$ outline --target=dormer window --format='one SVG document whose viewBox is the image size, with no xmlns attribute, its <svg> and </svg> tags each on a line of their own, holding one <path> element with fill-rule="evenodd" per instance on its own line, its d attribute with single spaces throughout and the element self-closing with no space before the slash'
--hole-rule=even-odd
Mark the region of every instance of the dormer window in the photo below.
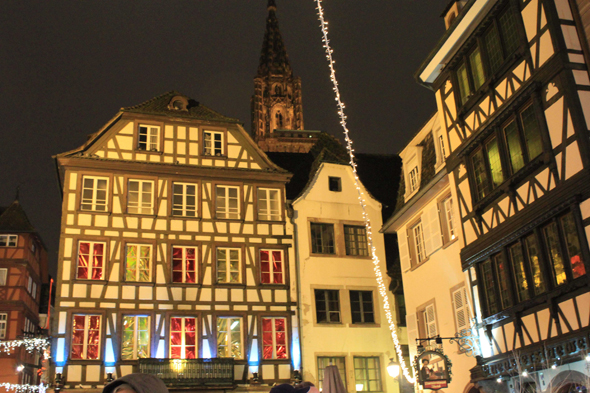
<svg viewBox="0 0 590 393">
<path fill-rule="evenodd" d="M 138 127 L 138 144 L 137 146 L 138 150 L 150 151 L 155 152 L 160 151 L 160 127 L 152 125 L 144 125 L 140 124 Z"/>
<path fill-rule="evenodd" d="M 419 187 L 419 177 L 418 168 L 416 165 L 409 173 L 409 182 L 410 192 L 412 192 L 416 191 Z"/>
<path fill-rule="evenodd" d="M 203 154 L 211 156 L 224 156 L 224 133 L 215 131 L 203 131 Z"/>
<path fill-rule="evenodd" d="M 176 96 L 174 97 L 173 97 L 168 105 L 168 109 L 170 110 L 177 111 L 187 111 L 188 109 L 188 100 L 186 97 L 182 96 Z"/>
</svg>

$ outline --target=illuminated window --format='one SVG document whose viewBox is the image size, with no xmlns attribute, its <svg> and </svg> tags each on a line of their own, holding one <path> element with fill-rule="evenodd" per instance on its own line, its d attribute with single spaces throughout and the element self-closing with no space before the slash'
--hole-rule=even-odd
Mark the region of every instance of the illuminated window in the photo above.
<svg viewBox="0 0 590 393">
<path fill-rule="evenodd" d="M 324 290 L 316 289 L 315 292 L 316 313 L 317 323 L 340 323 L 341 321 L 340 315 L 339 290 Z"/>
<path fill-rule="evenodd" d="M 82 181 L 81 210 L 90 211 L 107 211 L 108 203 L 107 199 L 108 197 L 108 178 L 88 176 L 83 176 Z"/>
<path fill-rule="evenodd" d="M 160 127 L 151 125 L 138 125 L 138 150 L 151 151 L 159 151 L 160 140 L 159 135 L 160 131 Z"/>
<path fill-rule="evenodd" d="M 101 336 L 101 315 L 88 315 L 74 314 L 73 316 L 72 337 L 70 358 L 74 360 L 94 360 L 100 358 Z"/>
<path fill-rule="evenodd" d="M 127 212 L 131 214 L 146 214 L 150 215 L 153 214 L 153 192 L 154 182 L 146 180 L 128 180 L 128 189 Z"/>
<path fill-rule="evenodd" d="M 366 228 L 363 226 L 354 226 L 344 225 L 345 245 L 346 251 L 346 255 L 361 256 L 368 256 L 368 245 L 366 232 Z"/>
<path fill-rule="evenodd" d="M 527 257 L 531 271 L 534 289 L 535 296 L 545 292 L 546 290 L 545 280 L 543 274 L 539 257 L 540 253 L 537 243 L 536 237 L 533 235 L 529 235 L 524 240 Z"/>
<path fill-rule="evenodd" d="M 104 277 L 104 263 L 105 243 L 101 242 L 80 241 L 78 247 L 78 260 L 76 278 L 81 279 L 102 280 Z"/>
<path fill-rule="evenodd" d="M 333 365 L 337 366 L 340 376 L 343 382 L 344 386 L 347 386 L 346 381 L 346 376 L 345 357 L 317 357 L 318 386 L 317 386 L 320 391 L 323 391 L 324 385 L 323 383 L 324 379 L 324 373 L 326 366 Z"/>
<path fill-rule="evenodd" d="M 239 359 L 243 358 L 242 343 L 242 332 L 241 328 L 242 322 L 241 318 L 235 317 L 217 317 L 217 357 L 231 357 Z"/>
<path fill-rule="evenodd" d="M 279 318 L 262 318 L 263 341 L 263 359 L 287 359 L 287 342 L 286 323 L 286 319 L 278 317 Z"/>
<path fill-rule="evenodd" d="M 514 272 L 515 281 L 516 285 L 516 291 L 518 296 L 518 300 L 522 301 L 526 300 L 530 298 L 529 291 L 529 286 L 526 274 L 525 262 L 524 257 L 520 243 L 516 243 L 508 248 L 508 252 Z"/>
<path fill-rule="evenodd" d="M 258 188 L 257 195 L 258 219 L 268 221 L 279 221 L 281 218 L 281 206 L 279 197 L 280 195 L 280 190 L 276 189 L 270 189 Z"/>
<path fill-rule="evenodd" d="M 141 358 L 146 358 L 150 357 L 150 316 L 127 316 L 129 315 L 123 317 L 123 333 L 121 349 L 121 358 L 124 360 L 129 360 Z"/>
<path fill-rule="evenodd" d="M 241 283 L 242 279 L 241 274 L 241 250 L 236 248 L 228 248 L 220 247 L 216 249 L 217 283 Z"/>
<path fill-rule="evenodd" d="M 128 244 L 126 248 L 125 273 L 125 280 L 128 282 L 151 282 L 152 253 L 152 245 Z"/>
<path fill-rule="evenodd" d="M 378 357 L 358 357 L 354 356 L 355 385 L 357 386 L 357 391 L 370 392 L 379 392 L 383 391 L 382 387 L 380 362 Z M 362 389 L 358 389 L 358 385 L 362 385 Z"/>
<path fill-rule="evenodd" d="M 177 246 L 172 247 L 172 282 L 177 283 L 196 283 L 197 277 L 197 265 L 196 260 L 197 250 L 195 247 Z"/>
<path fill-rule="evenodd" d="M 285 270 L 284 261 L 284 255 L 282 250 L 260 250 L 260 255 L 261 283 L 268 284 L 285 284 L 285 279 L 284 274 Z"/>
<path fill-rule="evenodd" d="M 194 359 L 197 357 L 196 330 L 196 318 L 192 317 L 172 317 L 170 320 L 170 358 L 175 359 Z"/>
<path fill-rule="evenodd" d="M 240 203 L 239 198 L 240 196 L 239 187 L 235 186 L 229 186 L 217 185 L 215 189 L 216 191 L 216 218 L 221 219 L 240 219 Z"/>
<path fill-rule="evenodd" d="M 197 191 L 198 185 L 196 184 L 179 183 L 175 182 L 173 185 L 173 198 L 172 215 L 186 217 L 196 217 L 197 213 Z"/>
<path fill-rule="evenodd" d="M 323 254 L 335 254 L 334 224 L 316 223 L 310 223 L 312 253 Z"/>
<path fill-rule="evenodd" d="M 223 142 L 224 136 L 223 132 L 205 131 L 203 133 L 203 154 L 211 156 L 224 156 Z"/>
</svg>

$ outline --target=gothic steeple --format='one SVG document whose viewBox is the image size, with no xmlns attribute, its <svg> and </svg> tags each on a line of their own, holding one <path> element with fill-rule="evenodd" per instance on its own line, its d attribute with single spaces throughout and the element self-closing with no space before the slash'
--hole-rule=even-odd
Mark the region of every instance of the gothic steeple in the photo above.
<svg viewBox="0 0 590 393">
<path fill-rule="evenodd" d="M 264 76 L 270 74 L 280 74 L 286 76 L 292 76 L 293 74 L 288 58 L 287 54 L 279 28 L 278 20 L 276 14 L 277 7 L 274 0 L 268 0 L 268 14 L 263 44 L 258 70 L 258 76 Z"/>
<path fill-rule="evenodd" d="M 276 13 L 278 9 L 274 0 L 268 0 L 266 26 L 257 74 L 254 79 L 255 91 L 251 101 L 252 111 L 252 126 L 251 133 L 254 139 L 264 151 L 307 152 L 316 140 L 316 136 L 304 131 L 301 92 L 301 79 L 294 76 L 280 30 Z"/>
</svg>

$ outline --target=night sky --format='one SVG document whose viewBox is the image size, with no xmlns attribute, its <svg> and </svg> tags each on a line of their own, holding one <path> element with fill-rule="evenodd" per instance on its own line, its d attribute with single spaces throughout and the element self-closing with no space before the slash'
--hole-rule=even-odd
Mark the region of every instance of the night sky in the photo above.
<svg viewBox="0 0 590 393">
<path fill-rule="evenodd" d="M 177 90 L 227 116 L 239 118 L 250 131 L 250 101 L 265 28 L 266 0 L 105 1 L 55 0 L 51 1 L 3 0 L 0 20 L 0 207 L 13 202 L 16 188 L 20 185 L 20 200 L 34 226 L 38 229 L 48 249 L 53 273 L 57 259 L 61 202 L 52 155 L 77 147 L 115 115 L 120 107 L 132 106 L 171 90 Z M 439 15 L 449 0 L 324 0 L 323 5 L 329 22 L 331 43 L 335 52 L 337 74 L 356 151 L 375 153 L 397 153 L 435 110 L 434 93 L 415 83 L 414 73 L 444 32 L 444 22 Z M 279 24 L 294 73 L 302 78 L 305 129 L 325 131 L 337 136 L 341 134 L 313 0 L 277 0 Z"/>
</svg>

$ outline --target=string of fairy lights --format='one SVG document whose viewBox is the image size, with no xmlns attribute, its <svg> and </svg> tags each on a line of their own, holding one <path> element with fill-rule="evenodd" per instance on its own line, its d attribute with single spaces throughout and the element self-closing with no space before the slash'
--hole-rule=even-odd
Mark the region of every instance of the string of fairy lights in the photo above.
<svg viewBox="0 0 590 393">
<path fill-rule="evenodd" d="M 17 348 L 23 346 L 27 352 L 32 353 L 36 350 L 43 352 L 50 346 L 50 339 L 46 337 L 35 337 L 33 338 L 26 338 L 19 340 L 4 341 L 0 341 L 0 352 L 4 352 L 9 354 Z"/>
<path fill-rule="evenodd" d="M 38 386 L 34 385 L 20 384 L 0 383 L 0 387 L 4 388 L 8 391 L 13 391 L 13 390 L 17 393 L 46 393 L 46 386 L 42 384 Z"/>
<path fill-rule="evenodd" d="M 328 23 L 325 19 L 322 0 L 315 0 L 317 5 L 317 12 L 323 36 L 322 39 L 330 72 L 330 78 L 332 82 L 341 125 L 344 133 L 347 148 L 358 194 L 359 203 L 360 203 L 367 233 L 368 245 L 372 255 L 372 259 L 374 266 L 374 271 L 380 294 L 383 302 L 383 306 L 397 355 L 403 374 L 408 381 L 413 384 L 416 380 L 415 376 L 411 375 L 404 359 L 396 328 L 391 311 L 386 288 L 380 266 L 380 262 L 373 244 L 371 223 L 367 213 L 365 197 L 360 186 L 354 154 L 353 143 L 349 135 L 349 131 L 347 127 L 346 116 L 344 112 L 345 104 L 342 102 L 334 65 L 333 53 L 328 36 Z"/>
</svg>

